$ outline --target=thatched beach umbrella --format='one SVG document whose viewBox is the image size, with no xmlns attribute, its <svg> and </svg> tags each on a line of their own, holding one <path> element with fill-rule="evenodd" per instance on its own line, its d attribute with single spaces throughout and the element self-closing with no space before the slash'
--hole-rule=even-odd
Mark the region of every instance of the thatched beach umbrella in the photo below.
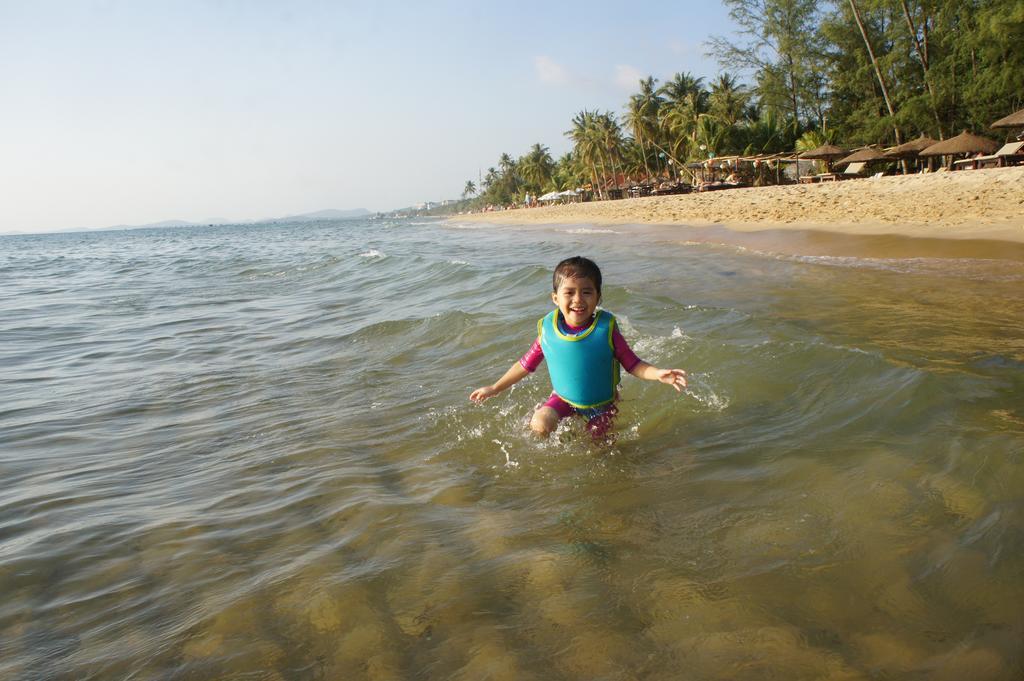
<svg viewBox="0 0 1024 681">
<path fill-rule="evenodd" d="M 885 156 L 889 158 L 912 158 L 917 156 L 925 149 L 937 143 L 937 141 L 922 134 L 919 138 L 886 150 Z"/>
<path fill-rule="evenodd" d="M 856 150 L 851 154 L 835 162 L 836 166 L 854 163 L 867 162 L 879 160 L 888 160 L 885 154 L 875 146 L 869 146 Z"/>
<path fill-rule="evenodd" d="M 1024 128 L 1024 109 L 1022 109 L 993 123 L 990 127 L 994 129 L 1005 128 Z"/>
<path fill-rule="evenodd" d="M 981 153 L 990 154 L 996 151 L 999 147 L 998 143 L 986 138 L 965 131 L 959 135 L 950 139 L 942 141 L 928 147 L 919 154 L 924 157 Z"/>
<path fill-rule="evenodd" d="M 800 154 L 798 158 L 808 160 L 824 160 L 826 164 L 827 170 L 831 171 L 832 163 L 834 159 L 847 155 L 848 151 L 831 144 L 825 144 L 811 150 Z"/>
<path fill-rule="evenodd" d="M 831 144 L 825 144 L 814 149 L 805 152 L 799 155 L 799 158 L 813 160 L 828 160 L 838 158 L 847 155 L 848 151 Z"/>
</svg>

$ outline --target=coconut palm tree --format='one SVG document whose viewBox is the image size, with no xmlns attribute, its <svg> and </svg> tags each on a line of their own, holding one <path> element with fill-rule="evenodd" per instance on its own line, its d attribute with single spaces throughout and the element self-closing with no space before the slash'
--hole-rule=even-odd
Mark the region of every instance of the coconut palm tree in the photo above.
<svg viewBox="0 0 1024 681">
<path fill-rule="evenodd" d="M 523 178 L 534 190 L 542 191 L 550 182 L 554 169 L 554 162 L 546 146 L 536 143 L 531 148 L 527 155 L 522 158 L 519 164 L 519 168 Z"/>
<path fill-rule="evenodd" d="M 694 131 L 694 138 L 697 148 L 704 147 L 708 154 L 721 155 L 726 148 L 732 128 L 715 118 L 707 114 L 702 114 L 699 119 Z"/>
<path fill-rule="evenodd" d="M 518 194 L 519 184 L 517 175 L 518 169 L 518 165 L 514 159 L 507 153 L 502 153 L 499 159 L 499 166 L 506 182 L 510 185 L 510 189 L 513 195 Z"/>
<path fill-rule="evenodd" d="M 610 164 L 616 166 L 620 165 L 624 140 L 622 130 L 617 118 L 613 112 L 608 111 L 598 116 L 598 126 L 601 133 L 601 137 L 606 156 Z"/>
<path fill-rule="evenodd" d="M 738 82 L 736 78 L 724 71 L 711 85 L 711 91 L 708 98 L 709 112 L 728 126 L 734 126 L 743 118 L 746 106 L 750 98 L 747 88 Z"/>
<path fill-rule="evenodd" d="M 477 192 L 477 188 L 475 184 L 472 180 L 468 180 L 466 184 L 462 194 L 462 198 L 464 199 L 471 195 L 475 195 Z"/>
<path fill-rule="evenodd" d="M 696 108 L 706 110 L 707 92 L 704 86 L 704 79 L 694 76 L 688 73 L 677 73 L 659 89 L 659 93 L 662 97 L 664 102 L 671 106 L 676 106 L 686 101 L 696 105 Z"/>
<path fill-rule="evenodd" d="M 654 138 L 657 134 L 659 109 L 664 100 L 660 94 L 660 90 L 655 88 L 657 82 L 655 78 L 649 77 L 640 81 L 640 92 L 630 97 L 624 119 L 639 147 L 643 158 L 643 166 L 647 175 L 651 175 L 648 159 L 647 147 L 654 143 Z"/>
<path fill-rule="evenodd" d="M 601 150 L 602 146 L 596 122 L 597 112 L 583 110 L 573 117 L 571 129 L 565 133 L 574 143 L 574 152 L 579 162 L 590 171 L 591 182 L 596 191 L 599 198 L 604 198 L 601 179 L 605 174 Z"/>
<path fill-rule="evenodd" d="M 744 155 L 750 155 L 767 154 L 788 151 L 791 147 L 787 133 L 787 127 L 780 118 L 776 109 L 766 109 L 762 115 L 754 119 L 748 119 L 745 125 L 739 129 L 739 141 Z"/>
<path fill-rule="evenodd" d="M 708 112 L 708 103 L 709 95 L 703 84 L 703 79 L 695 77 L 688 73 L 676 73 L 674 77 L 663 85 L 660 91 L 664 99 L 664 103 L 660 110 L 660 123 L 668 142 L 669 149 L 675 158 L 693 157 L 695 149 L 696 133 L 700 117 Z"/>
</svg>

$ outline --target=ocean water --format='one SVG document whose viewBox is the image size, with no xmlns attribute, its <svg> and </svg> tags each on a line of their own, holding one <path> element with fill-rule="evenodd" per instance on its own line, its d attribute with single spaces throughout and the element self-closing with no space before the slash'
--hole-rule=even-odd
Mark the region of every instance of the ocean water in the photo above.
<svg viewBox="0 0 1024 681">
<path fill-rule="evenodd" d="M 423 221 L 333 222 L 0 237 L 0 679 L 556 679 L 1020 679 L 1024 673 L 1024 263 L 1011 248 L 965 249 L 986 257 L 876 257 L 868 237 L 845 242 L 840 254 L 694 239 L 675 229 L 496 227 Z M 691 374 L 687 394 L 625 376 L 615 442 L 594 443 L 570 420 L 548 442 L 525 430 L 531 411 L 551 390 L 544 370 L 482 406 L 468 403 L 471 389 L 496 380 L 531 344 L 537 319 L 549 310 L 550 270 L 563 256 L 592 256 L 605 270 L 604 302 L 641 358 Z"/>
</svg>

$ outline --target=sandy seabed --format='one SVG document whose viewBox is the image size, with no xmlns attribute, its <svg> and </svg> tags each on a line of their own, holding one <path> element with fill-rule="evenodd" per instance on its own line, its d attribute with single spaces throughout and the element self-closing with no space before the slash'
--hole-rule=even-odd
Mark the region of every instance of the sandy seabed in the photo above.
<svg viewBox="0 0 1024 681">
<path fill-rule="evenodd" d="M 719 226 L 744 233 L 765 230 L 816 230 L 848 235 L 893 235 L 934 239 L 991 240 L 1024 244 L 1024 166 L 980 170 L 884 177 L 809 184 L 748 188 L 681 195 L 603 201 L 458 216 L 460 220 L 506 224 L 590 224 L 594 225 L 629 224 L 676 224 L 696 227 Z"/>
</svg>

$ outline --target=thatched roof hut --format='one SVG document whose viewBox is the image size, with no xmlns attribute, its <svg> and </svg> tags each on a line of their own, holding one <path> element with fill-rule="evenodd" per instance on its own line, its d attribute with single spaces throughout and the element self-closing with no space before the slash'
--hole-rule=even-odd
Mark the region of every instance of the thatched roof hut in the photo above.
<svg viewBox="0 0 1024 681">
<path fill-rule="evenodd" d="M 826 159 L 832 159 L 847 155 L 848 151 L 831 144 L 825 144 L 814 149 L 805 152 L 799 155 L 799 158 L 811 160 Z"/>
<path fill-rule="evenodd" d="M 917 156 L 924 150 L 937 143 L 937 141 L 922 134 L 919 138 L 886 150 L 885 155 L 889 158 L 912 158 Z"/>
<path fill-rule="evenodd" d="M 928 147 L 920 153 L 920 156 L 931 156 L 954 155 L 977 153 L 991 154 L 999 148 L 999 144 L 987 138 L 970 133 L 966 130 L 959 135 L 950 139 L 942 141 Z"/>
<path fill-rule="evenodd" d="M 885 154 L 875 146 L 869 146 L 856 150 L 851 154 L 835 162 L 836 166 L 854 163 L 859 163 L 880 160 L 889 160 Z"/>
<path fill-rule="evenodd" d="M 1024 108 L 1010 115 L 998 120 L 991 125 L 991 128 L 995 129 L 1004 128 L 1024 128 Z"/>
</svg>

